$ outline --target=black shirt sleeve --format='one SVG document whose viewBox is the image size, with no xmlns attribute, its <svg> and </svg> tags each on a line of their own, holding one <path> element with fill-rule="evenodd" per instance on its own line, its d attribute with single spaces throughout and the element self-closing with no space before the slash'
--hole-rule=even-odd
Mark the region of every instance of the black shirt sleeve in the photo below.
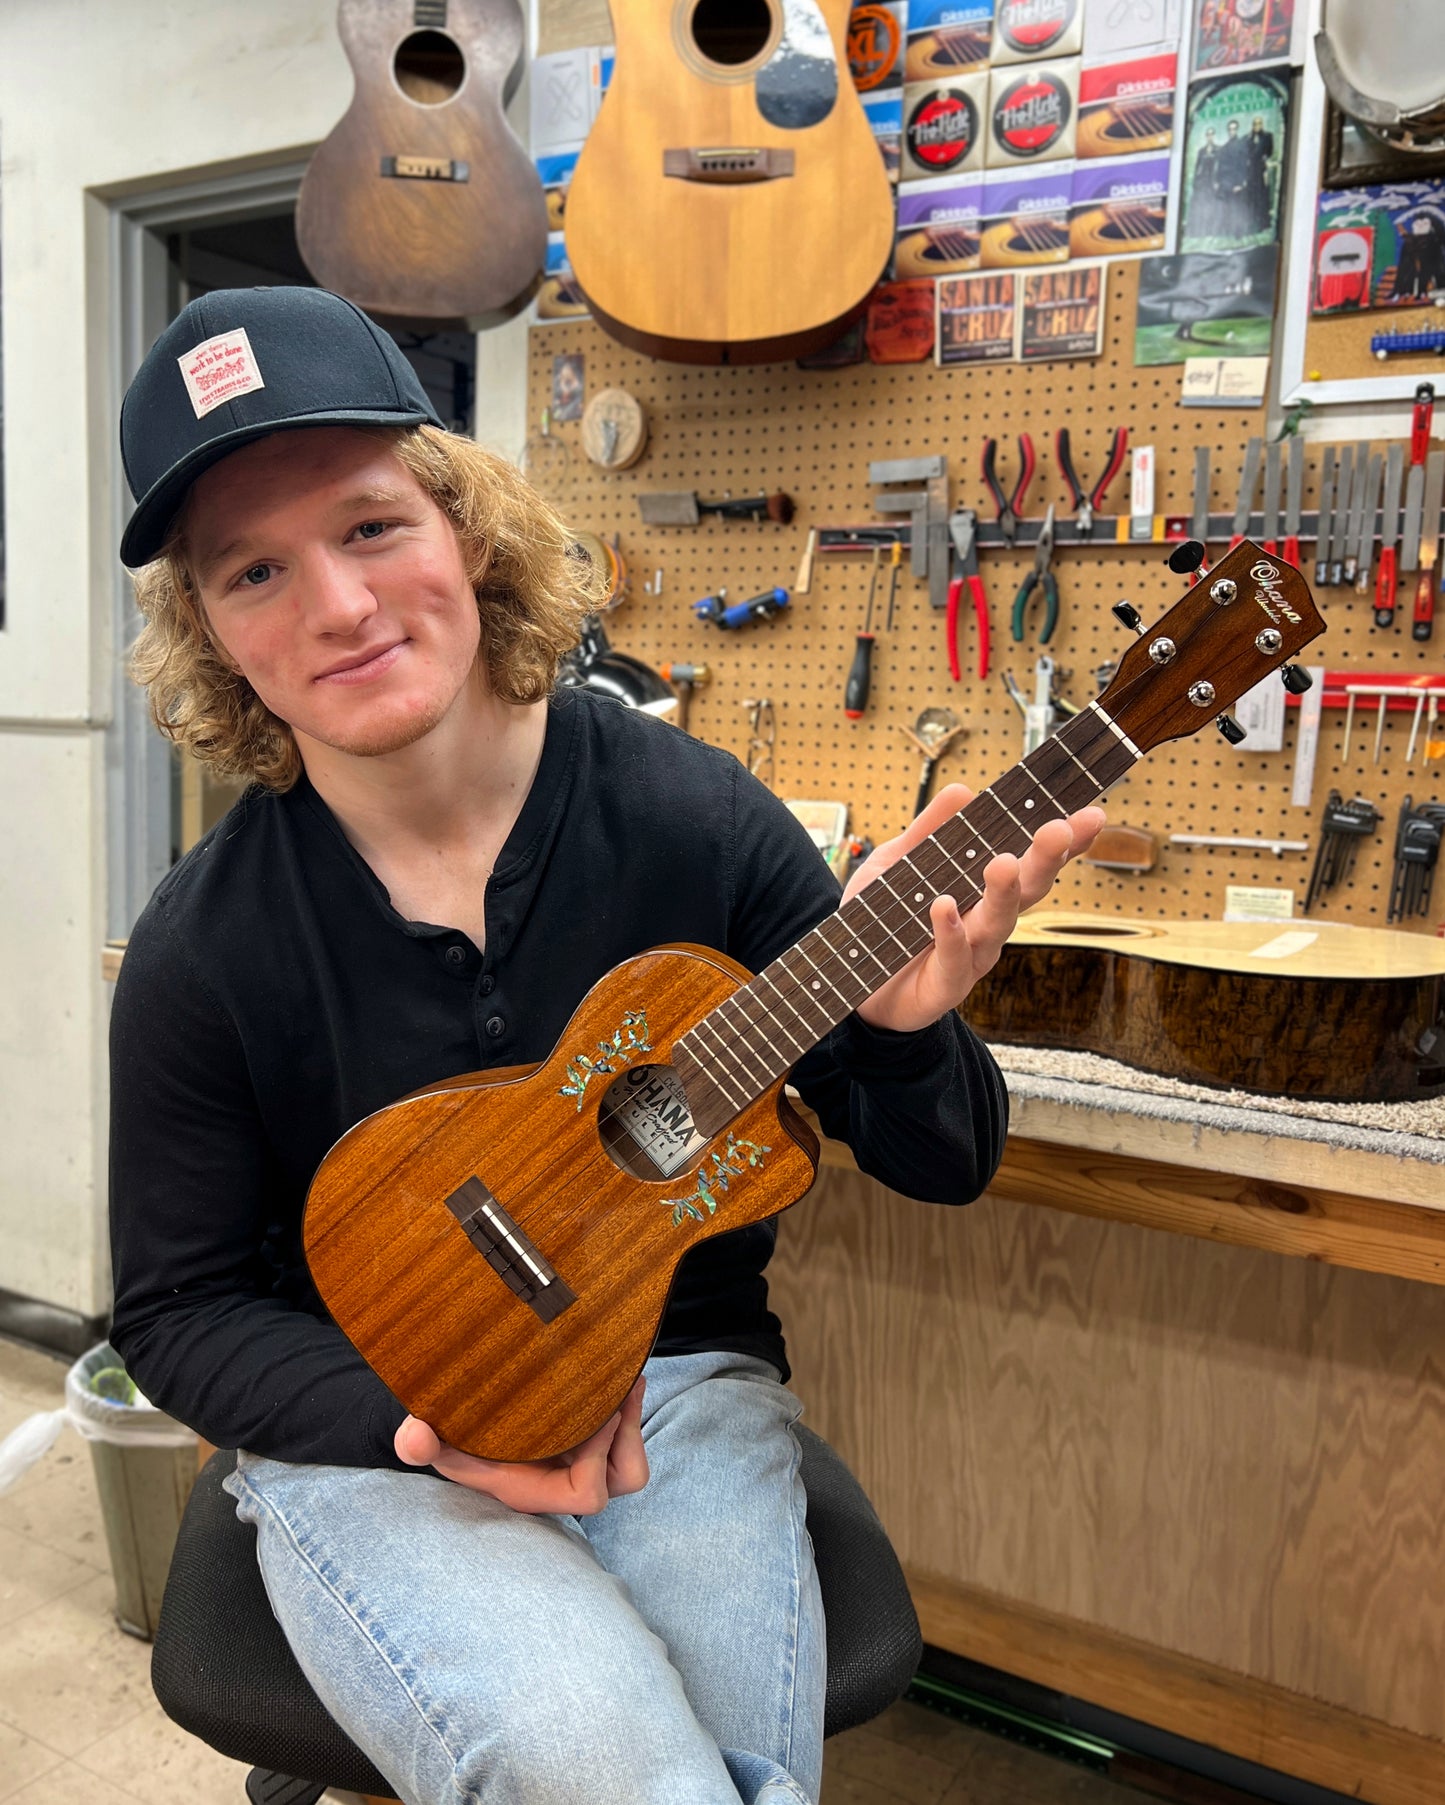
<svg viewBox="0 0 1445 1805">
<path fill-rule="evenodd" d="M 956 1011 L 925 1028 L 911 1034 L 873 1028 L 852 1014 L 794 1066 L 790 1079 L 829 1136 L 849 1144 L 861 1170 L 904 1195 L 923 1201 L 965 1204 L 985 1190 L 1001 1158 L 1008 1120 L 1007 1091 L 995 1060 Z M 754 972 L 761 970 L 839 906 L 840 888 L 805 830 L 787 808 L 739 763 L 734 794 L 733 890 L 729 952 Z"/>
<path fill-rule="evenodd" d="M 400 1466 L 391 1439 L 407 1412 L 336 1327 L 280 1295 L 277 1266 L 266 1255 L 278 1228 L 267 1220 L 269 1149 L 237 1028 L 195 974 L 156 899 L 136 923 L 116 986 L 111 1023 L 111 1133 L 110 1212 L 115 1294 L 112 1341 L 134 1380 L 151 1401 L 214 1443 L 297 1462 Z"/>
</svg>

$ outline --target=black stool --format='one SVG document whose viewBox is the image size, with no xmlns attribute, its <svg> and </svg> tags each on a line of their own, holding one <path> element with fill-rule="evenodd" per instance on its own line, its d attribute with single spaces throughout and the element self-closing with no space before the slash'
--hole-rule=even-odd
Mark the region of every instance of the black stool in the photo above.
<svg viewBox="0 0 1445 1805">
<path fill-rule="evenodd" d="M 258 1805 L 312 1805 L 327 1786 L 390 1797 L 392 1787 L 329 1715 L 299 1668 L 269 1606 L 256 1558 L 254 1529 L 240 1522 L 221 1482 L 234 1468 L 233 1452 L 214 1454 L 198 1477 L 180 1527 L 153 1647 L 152 1680 L 158 1699 L 170 1718 L 220 1752 L 254 1767 L 246 1791 Z M 839 1456 L 817 1435 L 798 1424 L 809 1531 L 814 1546 L 827 1625 L 828 1659 L 825 1734 L 829 1736 L 873 1718 L 901 1695 L 916 1671 L 923 1650 L 919 1625 L 897 1558 L 869 1501 Z"/>
</svg>

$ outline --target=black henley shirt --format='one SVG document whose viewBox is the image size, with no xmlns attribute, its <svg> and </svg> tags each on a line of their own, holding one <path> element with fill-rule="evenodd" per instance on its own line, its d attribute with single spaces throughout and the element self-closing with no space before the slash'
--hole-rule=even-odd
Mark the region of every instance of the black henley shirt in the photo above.
<svg viewBox="0 0 1445 1805">
<path fill-rule="evenodd" d="M 114 995 L 111 1037 L 111 1224 L 115 1282 L 113 1344 L 149 1398 L 216 1444 L 297 1462 L 400 1466 L 391 1441 L 406 1411 L 329 1318 L 303 1261 L 300 1220 L 309 1180 L 330 1146 L 359 1119 L 407 1092 L 460 1072 L 543 1061 L 589 987 L 618 963 L 656 944 L 685 941 L 716 947 L 756 972 L 838 907 L 839 887 L 799 823 L 732 755 L 585 690 L 553 697 L 537 774 L 486 889 L 484 951 L 457 929 L 405 920 L 306 778 L 282 796 L 252 788 L 163 880 L 133 930 Z M 915 1035 L 872 1030 L 853 1015 L 795 1065 L 791 1079 L 828 1134 L 849 1142 L 863 1170 L 915 1199 L 962 1205 L 978 1195 L 995 1171 L 1007 1124 L 1007 1094 L 991 1056 L 955 1013 Z M 681 1262 L 656 1352 L 725 1348 L 760 1354 L 787 1372 L 780 1323 L 768 1308 L 764 1270 L 776 1238 L 773 1219 L 704 1241 Z"/>
</svg>

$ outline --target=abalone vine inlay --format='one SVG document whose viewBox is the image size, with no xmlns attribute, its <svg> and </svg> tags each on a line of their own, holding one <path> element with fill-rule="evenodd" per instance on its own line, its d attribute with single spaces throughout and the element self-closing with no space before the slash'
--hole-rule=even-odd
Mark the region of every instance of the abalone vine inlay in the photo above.
<svg viewBox="0 0 1445 1805">
<path fill-rule="evenodd" d="M 580 1112 L 587 1087 L 593 1078 L 615 1076 L 621 1066 L 629 1064 L 635 1053 L 653 1051 L 645 1010 L 625 1011 L 620 1027 L 609 1040 L 598 1041 L 598 1059 L 581 1053 L 569 1060 L 566 1069 L 569 1082 L 560 1087 L 558 1094 L 576 1096 L 576 1109 Z"/>
<path fill-rule="evenodd" d="M 671 1207 L 673 1226 L 679 1226 L 689 1217 L 698 1222 L 705 1221 L 704 1207 L 708 1216 L 715 1215 L 719 1201 L 714 1190 L 728 1190 L 732 1178 L 741 1176 L 746 1168 L 760 1168 L 771 1148 L 748 1140 L 738 1140 L 730 1131 L 723 1151 L 710 1154 L 713 1169 L 710 1173 L 700 1168 L 696 1175 L 696 1188 L 688 1197 L 661 1199 L 663 1207 Z"/>
</svg>

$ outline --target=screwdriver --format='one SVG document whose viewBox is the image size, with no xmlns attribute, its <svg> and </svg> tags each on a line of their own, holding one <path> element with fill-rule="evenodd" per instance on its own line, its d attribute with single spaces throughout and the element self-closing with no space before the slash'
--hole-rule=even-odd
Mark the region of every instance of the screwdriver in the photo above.
<svg viewBox="0 0 1445 1805">
<path fill-rule="evenodd" d="M 857 635 L 855 652 L 845 685 L 845 715 L 851 720 L 860 720 L 867 706 L 871 681 L 871 667 L 874 639 L 871 629 L 871 617 L 881 558 L 882 546 L 874 546 L 872 568 L 865 619 L 865 629 Z"/>
</svg>

